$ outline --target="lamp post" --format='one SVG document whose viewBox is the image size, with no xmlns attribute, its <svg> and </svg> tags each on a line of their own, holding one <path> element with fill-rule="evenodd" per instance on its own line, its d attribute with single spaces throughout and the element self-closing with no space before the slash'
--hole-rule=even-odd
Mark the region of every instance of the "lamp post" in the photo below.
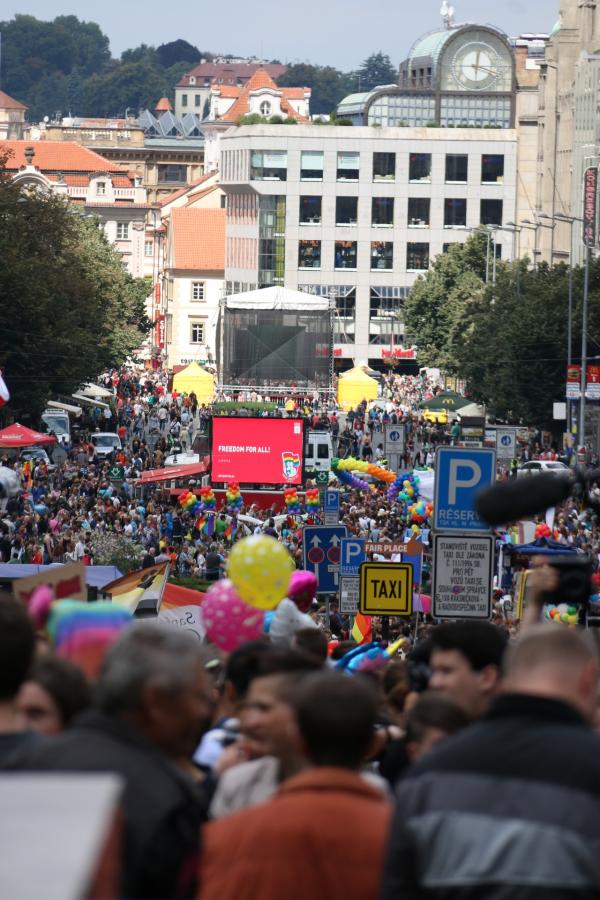
<svg viewBox="0 0 600 900">
<path fill-rule="evenodd" d="M 533 264 L 534 270 L 537 270 L 537 262 L 538 250 L 537 237 L 539 228 L 539 224 L 537 224 L 527 219 L 521 221 L 520 224 L 521 229 L 524 228 L 532 230 L 535 232 L 534 239 L 534 248 L 533 257 L 534 255 Z"/>
</svg>

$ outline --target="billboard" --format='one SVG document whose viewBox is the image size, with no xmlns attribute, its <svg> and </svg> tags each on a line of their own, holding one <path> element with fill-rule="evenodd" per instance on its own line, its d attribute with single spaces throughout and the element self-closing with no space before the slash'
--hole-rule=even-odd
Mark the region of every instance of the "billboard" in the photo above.
<svg viewBox="0 0 600 900">
<path fill-rule="evenodd" d="M 583 242 L 586 247 L 594 247 L 597 242 L 597 200 L 598 178 L 598 168 L 594 166 L 586 168 L 584 175 L 583 223 Z"/>
<path fill-rule="evenodd" d="M 213 482 L 224 482 L 235 480 L 241 483 L 301 485 L 303 480 L 304 443 L 302 420 L 294 419 L 250 418 L 244 417 L 212 417 L 211 477 Z"/>
</svg>

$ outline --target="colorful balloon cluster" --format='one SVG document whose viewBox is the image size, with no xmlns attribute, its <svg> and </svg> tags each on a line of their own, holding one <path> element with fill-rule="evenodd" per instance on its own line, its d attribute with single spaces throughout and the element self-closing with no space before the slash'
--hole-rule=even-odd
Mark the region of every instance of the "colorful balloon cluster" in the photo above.
<svg viewBox="0 0 600 900">
<path fill-rule="evenodd" d="M 216 509 L 216 498 L 214 493 L 212 487 L 208 486 L 206 487 L 202 487 L 199 492 L 202 509 L 210 511 Z"/>
<path fill-rule="evenodd" d="M 319 489 L 317 488 L 306 489 L 305 496 L 305 503 L 307 510 L 313 511 L 319 508 L 320 504 Z"/>
<path fill-rule="evenodd" d="M 405 472 L 398 475 L 387 491 L 387 499 L 391 501 L 398 499 L 403 502 L 408 503 L 419 497 L 420 478 L 413 473 Z"/>
<path fill-rule="evenodd" d="M 433 510 L 433 504 L 419 499 L 418 501 L 408 506 L 409 522 L 411 525 L 424 526 L 431 517 Z"/>
<path fill-rule="evenodd" d="M 284 546 L 272 537 L 265 535 L 253 535 L 235 544 L 228 558 L 227 574 L 242 600 L 253 607 L 264 610 L 272 609 L 285 598 L 294 566 L 290 555 Z"/>
<path fill-rule="evenodd" d="M 535 529 L 535 539 L 550 538 L 552 535 L 552 531 L 548 524 L 544 522 L 537 525 Z"/>
<path fill-rule="evenodd" d="M 334 458 L 332 461 L 332 468 L 336 474 L 341 471 L 360 472 L 367 474 L 376 479 L 384 482 L 390 484 L 396 480 L 396 475 L 383 467 L 370 463 L 365 460 L 358 460 L 350 457 L 343 459 Z"/>
<path fill-rule="evenodd" d="M 578 622 L 578 606 L 564 603 L 557 606 L 548 604 L 543 607 L 543 619 L 544 621 L 570 625 L 571 626 L 576 626 Z"/>
<path fill-rule="evenodd" d="M 198 500 L 195 494 L 188 490 L 183 492 L 179 496 L 178 501 L 183 510 L 192 510 L 197 505 Z"/>
<path fill-rule="evenodd" d="M 226 494 L 226 502 L 228 507 L 234 511 L 239 511 L 243 504 L 243 499 L 239 485 L 236 481 L 230 481 L 227 487 Z"/>
<path fill-rule="evenodd" d="M 297 489 L 298 488 L 293 487 L 283 490 L 285 504 L 287 513 L 291 515 L 299 515 L 301 512 L 301 505 Z"/>
</svg>

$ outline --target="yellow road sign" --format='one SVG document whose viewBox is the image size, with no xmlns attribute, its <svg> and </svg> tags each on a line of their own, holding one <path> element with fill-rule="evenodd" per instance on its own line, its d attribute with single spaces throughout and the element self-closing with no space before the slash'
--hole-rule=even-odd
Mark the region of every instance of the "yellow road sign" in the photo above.
<svg viewBox="0 0 600 900">
<path fill-rule="evenodd" d="M 367 562 L 360 565 L 360 612 L 367 615 L 410 616 L 412 612 L 413 580 L 413 566 L 407 563 Z"/>
</svg>

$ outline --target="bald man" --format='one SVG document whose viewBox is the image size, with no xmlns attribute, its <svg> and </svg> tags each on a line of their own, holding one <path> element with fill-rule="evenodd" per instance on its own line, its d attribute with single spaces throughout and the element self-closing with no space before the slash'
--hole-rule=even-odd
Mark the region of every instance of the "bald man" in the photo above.
<svg viewBox="0 0 600 900">
<path fill-rule="evenodd" d="M 599 664 L 595 647 L 587 633 L 555 625 L 532 627 L 506 655 L 503 691 L 482 720 L 441 745 L 410 771 L 407 778 L 401 783 L 384 876 L 384 900 L 440 897 L 461 900 L 586 900 L 600 896 L 600 738 L 589 727 L 597 704 Z"/>
</svg>

